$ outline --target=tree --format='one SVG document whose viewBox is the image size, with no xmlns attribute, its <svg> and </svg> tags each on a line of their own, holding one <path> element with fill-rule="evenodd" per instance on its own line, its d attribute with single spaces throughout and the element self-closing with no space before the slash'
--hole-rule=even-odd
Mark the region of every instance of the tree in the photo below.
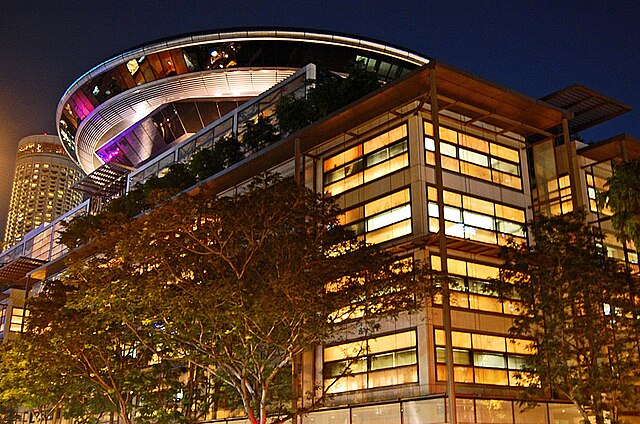
<svg viewBox="0 0 640 424">
<path fill-rule="evenodd" d="M 262 113 L 257 116 L 255 120 L 247 120 L 245 123 L 245 130 L 243 136 L 243 143 L 254 151 L 260 150 L 280 140 L 280 134 L 277 125 L 273 123 L 272 117 L 265 117 Z"/>
<path fill-rule="evenodd" d="M 160 354 L 166 362 L 180 360 L 196 365 L 234 392 L 251 423 L 265 424 L 268 415 L 280 415 L 280 423 L 301 411 L 300 394 L 292 385 L 292 365 L 303 352 L 336 337 L 336 328 L 366 331 L 375 326 L 378 318 L 413 309 L 419 305 L 425 282 L 416 263 L 410 273 L 406 264 L 359 242 L 355 235 L 338 226 L 338 210 L 334 202 L 276 176 L 258 178 L 240 195 L 215 198 L 204 192 L 182 196 L 131 223 L 116 239 L 107 239 L 90 267 L 81 267 L 78 276 L 88 288 L 84 302 L 126 324 L 150 350 L 162 347 Z M 223 407 L 234 409 L 233 397 L 228 397 Z M 108 267 L 108 263 L 117 263 L 117 271 Z M 366 319 L 344 319 L 364 315 Z"/>
<path fill-rule="evenodd" d="M 241 147 L 236 138 L 231 135 L 227 135 L 218 139 L 212 148 L 203 148 L 194 153 L 189 162 L 189 168 L 192 175 L 198 180 L 203 180 L 242 160 L 244 156 L 241 151 Z"/>
<path fill-rule="evenodd" d="M 87 281 L 83 278 L 93 274 L 81 272 L 97 264 L 90 258 L 84 263 L 68 268 L 64 281 L 50 281 L 39 295 L 31 299 L 27 305 L 31 313 L 27 323 L 27 332 L 22 336 L 30 349 L 20 352 L 28 363 L 38 365 L 35 369 L 45 372 L 45 379 L 26 371 L 27 376 L 41 385 L 49 377 L 55 384 L 60 378 L 64 389 L 59 405 L 77 415 L 96 415 L 96 412 L 114 412 L 124 424 L 152 419 L 156 422 L 160 422 L 157 412 L 165 407 L 167 396 L 171 396 L 172 382 L 179 377 L 163 364 L 153 364 L 154 351 L 145 348 L 133 332 L 114 315 L 104 310 L 104 302 L 99 308 L 90 303 L 90 297 L 86 296 Z M 128 271 L 116 263 L 104 264 L 114 280 Z M 82 398 L 82 402 L 76 404 L 70 400 Z M 94 408 L 96 402 L 100 409 Z M 19 389 L 14 383 L 13 389 Z"/>
<path fill-rule="evenodd" d="M 623 241 L 633 241 L 636 247 L 640 246 L 640 160 L 635 160 L 618 164 L 614 167 L 612 176 L 608 179 L 606 184 L 607 190 L 599 194 L 598 201 L 600 207 L 608 207 L 613 211 L 612 222 L 613 228 L 617 231 L 619 239 Z"/>
<path fill-rule="evenodd" d="M 313 104 L 306 97 L 297 97 L 294 95 L 289 95 L 281 98 L 276 106 L 276 115 L 280 131 L 284 134 L 290 134 L 300 129 L 305 127 L 316 120 L 316 113 Z"/>
<path fill-rule="evenodd" d="M 59 409 L 65 397 L 63 378 L 64 373 L 57 358 L 50 357 L 46 365 L 35 360 L 33 349 L 37 346 L 28 342 L 24 336 L 3 344 L 0 351 L 0 405 L 8 412 L 17 412 L 18 407 L 22 407 L 32 413 L 36 424 L 43 423 Z"/>
<path fill-rule="evenodd" d="M 284 96 L 276 106 L 275 114 L 282 134 L 292 133 L 326 116 L 376 90 L 381 86 L 377 73 L 366 70 L 362 63 L 358 62 L 354 66 L 347 77 L 343 78 L 333 75 L 328 75 L 311 83 L 316 85 L 309 89 L 306 98 L 298 98 L 294 96 Z"/>
<path fill-rule="evenodd" d="M 61 422 L 62 418 L 72 419 L 76 422 L 97 422 L 104 413 L 110 411 L 105 398 L 85 385 L 72 374 L 72 367 L 65 355 L 60 355 L 52 345 L 52 338 L 50 332 L 40 333 L 27 332 L 2 345 L 0 352 L 0 409 L 11 410 L 25 409 L 31 413 L 36 423 Z"/>
<path fill-rule="evenodd" d="M 502 282 L 496 283 L 498 289 L 512 293 L 520 302 L 519 313 L 511 330 L 514 336 L 532 339 L 532 355 L 528 356 L 520 378 L 526 388 L 524 400 L 533 405 L 542 393 L 558 395 L 573 402 L 588 423 L 590 414 L 595 415 L 596 423 L 603 424 L 607 415 L 615 422 L 621 410 L 634 405 L 639 401 L 640 354 L 640 318 L 638 314 L 637 281 L 630 279 L 615 261 L 608 257 L 601 243 L 602 237 L 598 231 L 585 223 L 585 212 L 556 217 L 540 217 L 530 226 L 536 244 L 532 247 L 510 244 L 504 251 L 505 264 L 502 268 Z"/>
</svg>

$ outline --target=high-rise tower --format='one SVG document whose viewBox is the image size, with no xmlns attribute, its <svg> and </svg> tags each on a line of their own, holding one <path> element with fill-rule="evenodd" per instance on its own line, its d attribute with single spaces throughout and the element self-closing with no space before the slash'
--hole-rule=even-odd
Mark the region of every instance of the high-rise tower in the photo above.
<svg viewBox="0 0 640 424">
<path fill-rule="evenodd" d="M 82 201 L 82 194 L 74 190 L 70 190 L 70 186 L 79 180 L 84 173 L 68 158 L 58 137 L 47 135 L 33 135 L 21 139 L 18 145 L 16 165 L 5 235 L 5 242 L 9 245 L 19 242 L 26 233 L 42 224 L 51 222 L 53 218 L 63 214 Z"/>
</svg>

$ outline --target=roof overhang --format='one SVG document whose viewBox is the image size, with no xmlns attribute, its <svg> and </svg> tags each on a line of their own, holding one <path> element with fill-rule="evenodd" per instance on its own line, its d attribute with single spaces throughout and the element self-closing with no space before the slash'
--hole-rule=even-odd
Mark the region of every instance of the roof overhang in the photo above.
<svg viewBox="0 0 640 424">
<path fill-rule="evenodd" d="M 389 84 L 380 90 L 305 128 L 292 136 L 301 138 L 304 147 L 310 148 L 317 143 L 338 135 L 383 113 L 418 99 L 427 101 L 430 91 L 432 68 L 435 72 L 435 81 L 439 104 L 439 108 L 463 114 L 469 118 L 469 123 L 479 121 L 494 125 L 504 132 L 510 131 L 526 137 L 533 134 L 551 135 L 545 130 L 561 123 L 563 118 L 571 118 L 571 113 L 454 68 L 448 65 L 433 62 L 414 71 L 406 77 Z"/>
<path fill-rule="evenodd" d="M 43 265 L 46 261 L 22 256 L 0 267 L 0 287 L 6 288 L 10 287 L 23 280 L 29 272 Z"/>
<path fill-rule="evenodd" d="M 610 138 L 588 146 L 581 149 L 577 152 L 580 156 L 584 156 L 597 162 L 618 158 L 624 160 L 640 159 L 640 139 L 631 136 L 627 134 L 620 134 Z"/>
<path fill-rule="evenodd" d="M 133 169 L 113 162 L 107 162 L 88 175 L 77 182 L 71 188 L 88 194 L 92 196 L 112 197 L 117 194 L 123 193 L 126 186 L 126 177 Z"/>
<path fill-rule="evenodd" d="M 578 84 L 574 84 L 555 92 L 545 96 L 541 100 L 553 105 L 573 112 L 574 117 L 569 123 L 569 130 L 573 133 L 587 129 L 625 113 L 631 110 L 630 106 Z"/>
<path fill-rule="evenodd" d="M 440 108 L 446 108 L 470 117 L 473 121 L 478 120 L 502 128 L 506 131 L 517 133 L 525 137 L 534 134 L 547 135 L 548 129 L 561 124 L 563 118 L 570 119 L 574 116 L 571 112 L 525 95 L 500 85 L 442 63 L 434 63 L 438 95 L 446 98 L 447 102 L 440 102 Z"/>
<path fill-rule="evenodd" d="M 547 134 L 545 129 L 561 123 L 564 118 L 570 117 L 571 113 L 546 104 L 539 100 L 522 95 L 448 66 L 433 62 L 414 71 L 403 78 L 392 82 L 354 103 L 343 108 L 288 136 L 280 142 L 260 151 L 199 185 L 194 191 L 203 188 L 218 193 L 249 179 L 256 174 L 267 171 L 294 157 L 296 138 L 300 143 L 300 149 L 302 153 L 308 152 L 320 144 L 390 111 L 397 109 L 414 101 L 418 101 L 423 104 L 430 92 L 431 69 L 435 69 L 435 81 L 439 97 L 456 100 L 455 108 L 471 115 L 471 119 L 495 124 L 525 137 L 532 134 Z M 449 110 L 455 107 L 450 105 Z"/>
</svg>

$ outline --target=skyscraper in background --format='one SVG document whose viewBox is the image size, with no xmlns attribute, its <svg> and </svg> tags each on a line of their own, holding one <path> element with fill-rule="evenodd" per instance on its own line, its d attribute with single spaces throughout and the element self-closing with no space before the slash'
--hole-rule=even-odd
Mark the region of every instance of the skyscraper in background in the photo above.
<svg viewBox="0 0 640 424">
<path fill-rule="evenodd" d="M 23 138 L 19 143 L 5 235 L 5 241 L 8 246 L 20 241 L 26 233 L 43 224 L 51 222 L 53 218 L 60 216 L 78 204 L 82 201 L 82 193 L 68 189 L 82 177 L 83 173 L 66 154 L 57 136 L 43 135 L 34 135 Z"/>
</svg>

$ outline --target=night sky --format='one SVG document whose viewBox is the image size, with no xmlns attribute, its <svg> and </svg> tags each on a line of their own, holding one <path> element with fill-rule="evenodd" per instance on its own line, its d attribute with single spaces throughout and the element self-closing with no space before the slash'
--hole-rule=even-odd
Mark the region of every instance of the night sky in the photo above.
<svg viewBox="0 0 640 424">
<path fill-rule="evenodd" d="M 640 1 L 514 1 L 377 1 L 279 1 L 224 1 L 140 0 L 78 1 L 4 1 L 0 15 L 0 241 L 3 237 L 17 141 L 24 136 L 46 132 L 55 134 L 55 113 L 58 100 L 69 85 L 92 66 L 131 47 L 169 36 L 198 31 L 247 26 L 283 26 L 338 31 L 386 41 L 426 55 L 534 97 L 540 97 L 573 83 L 580 83 L 631 106 L 633 111 L 581 134 L 588 140 L 599 140 L 624 132 L 640 137 L 640 26 Z"/>
</svg>

